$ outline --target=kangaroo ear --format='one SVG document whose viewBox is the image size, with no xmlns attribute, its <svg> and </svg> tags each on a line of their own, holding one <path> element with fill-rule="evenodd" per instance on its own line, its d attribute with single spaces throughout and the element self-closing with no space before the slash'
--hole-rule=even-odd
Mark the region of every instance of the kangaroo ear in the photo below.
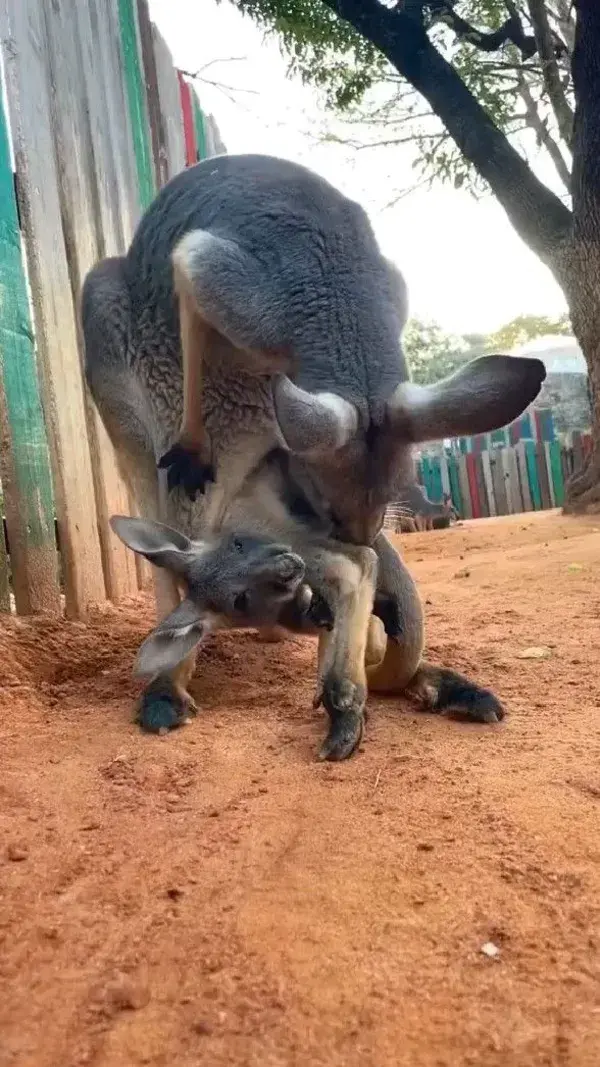
<svg viewBox="0 0 600 1067">
<path fill-rule="evenodd" d="M 156 566 L 166 568 L 178 573 L 184 573 L 190 561 L 201 546 L 180 533 L 167 526 L 155 521 L 123 516 L 113 516 L 110 520 L 111 528 L 124 544 L 135 552 L 143 556 Z"/>
<path fill-rule="evenodd" d="M 135 674 L 139 677 L 148 679 L 174 670 L 186 657 L 210 632 L 218 627 L 218 617 L 212 613 L 199 608 L 188 599 L 184 599 L 170 614 L 166 616 L 148 636 L 140 647 L 135 664 Z"/>
<path fill-rule="evenodd" d="M 419 386 L 409 382 L 400 384 L 387 406 L 387 412 L 396 436 L 407 442 L 416 443 L 429 440 L 488 432 L 503 427 L 518 417 L 538 394 L 547 373 L 542 361 L 531 358 L 520 358 L 501 355 L 488 355 L 471 361 L 451 376 L 433 385 Z"/>
<path fill-rule="evenodd" d="M 273 398 L 276 417 L 286 447 L 292 452 L 299 454 L 310 452 L 334 451 L 344 446 L 356 431 L 358 424 L 358 413 L 353 404 L 334 393 L 310 393 L 298 387 L 287 376 L 280 376 L 274 385 Z"/>
</svg>

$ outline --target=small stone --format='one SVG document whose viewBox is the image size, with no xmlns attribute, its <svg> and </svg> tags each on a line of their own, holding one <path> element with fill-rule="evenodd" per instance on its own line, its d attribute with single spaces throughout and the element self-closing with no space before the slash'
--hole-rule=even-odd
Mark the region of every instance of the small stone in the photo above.
<svg viewBox="0 0 600 1067">
<path fill-rule="evenodd" d="M 496 958 L 500 956 L 500 949 L 497 945 L 490 941 L 483 944 L 480 949 L 481 953 L 490 958 Z"/>
<path fill-rule="evenodd" d="M 114 982 L 110 984 L 107 990 L 108 999 L 116 1010 L 139 1010 L 148 1004 L 150 997 L 147 985 L 140 980 L 122 973 Z"/>
<path fill-rule="evenodd" d="M 166 891 L 166 895 L 173 900 L 177 900 L 181 898 L 184 894 L 184 890 L 176 886 L 172 886 L 174 887 L 169 887 Z"/>
<path fill-rule="evenodd" d="M 204 1020 L 198 1020 L 192 1024 L 192 1029 L 197 1035 L 202 1036 L 209 1036 L 213 1033 L 212 1028 L 209 1023 Z"/>
<path fill-rule="evenodd" d="M 7 846 L 6 854 L 9 861 L 14 862 L 22 862 L 28 859 L 29 854 L 29 850 L 27 846 L 23 844 L 12 843 Z"/>
<path fill-rule="evenodd" d="M 516 658 L 524 660 L 541 660 L 550 658 L 552 654 L 551 649 L 547 646 L 531 646 L 516 654 Z"/>
<path fill-rule="evenodd" d="M 471 571 L 467 568 L 463 568 L 455 573 L 453 577 L 456 578 L 469 578 Z"/>
<path fill-rule="evenodd" d="M 434 851 L 434 846 L 430 843 L 426 842 L 419 842 L 417 845 L 417 851 L 430 852 Z"/>
</svg>

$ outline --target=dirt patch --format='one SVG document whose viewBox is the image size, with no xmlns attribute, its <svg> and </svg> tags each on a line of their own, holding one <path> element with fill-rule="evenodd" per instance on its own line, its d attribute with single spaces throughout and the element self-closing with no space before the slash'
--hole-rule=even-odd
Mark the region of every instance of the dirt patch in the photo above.
<svg viewBox="0 0 600 1067">
<path fill-rule="evenodd" d="M 142 736 L 130 721 L 136 690 L 130 674 L 132 654 L 153 620 L 149 600 L 98 613 L 87 625 L 9 622 L 0 627 L 0 723 L 3 765 L 0 780 L 0 1067 L 135 1067 L 140 1064 L 186 1067 L 463 1067 L 597 1067 L 600 1047 L 600 523 L 545 515 L 467 523 L 452 530 L 406 537 L 402 545 L 428 605 L 428 658 L 465 671 L 500 694 L 510 713 L 502 727 L 475 727 L 419 714 L 403 699 L 373 700 L 366 738 L 358 757 L 344 765 L 319 765 L 314 756 L 325 729 L 322 715 L 312 711 L 314 646 L 309 640 L 264 647 L 251 635 L 220 635 L 203 651 L 195 693 L 204 711 L 192 725 L 165 739 Z M 550 650 L 545 658 L 520 660 L 519 652 L 540 645 Z"/>
</svg>

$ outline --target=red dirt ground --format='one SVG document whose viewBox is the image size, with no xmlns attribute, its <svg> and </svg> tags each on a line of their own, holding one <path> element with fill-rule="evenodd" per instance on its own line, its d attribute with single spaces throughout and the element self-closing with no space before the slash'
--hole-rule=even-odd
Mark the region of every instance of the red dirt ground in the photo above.
<svg viewBox="0 0 600 1067">
<path fill-rule="evenodd" d="M 320 765 L 314 757 L 325 728 L 321 713 L 312 712 L 314 646 L 307 640 L 265 647 L 253 635 L 216 637 L 203 653 L 196 691 L 204 711 L 194 723 L 165 739 L 141 735 L 129 720 L 136 689 L 130 678 L 131 656 L 152 619 L 148 600 L 101 613 L 87 625 L 11 621 L 0 630 L 0 687 L 3 770 L 0 780 L 0 1067 L 173 1067 L 480 1067 L 596 1067 L 600 1061 L 600 582 L 600 523 L 545 514 L 486 521 L 404 538 L 406 554 L 428 602 L 429 658 L 463 669 L 501 694 L 510 714 L 502 727 L 471 726 L 419 714 L 403 699 L 373 700 L 366 741 L 357 757 L 344 765 Z M 520 651 L 540 644 L 551 649 L 547 660 L 518 659 Z M 494 959 L 480 951 L 488 941 L 500 950 Z"/>
</svg>

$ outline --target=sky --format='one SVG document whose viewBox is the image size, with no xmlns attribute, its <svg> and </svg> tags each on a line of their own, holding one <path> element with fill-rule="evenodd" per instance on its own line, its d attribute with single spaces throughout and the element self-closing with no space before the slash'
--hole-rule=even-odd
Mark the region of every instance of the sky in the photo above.
<svg viewBox="0 0 600 1067">
<path fill-rule="evenodd" d="M 330 120 L 316 91 L 290 76 L 276 39 L 265 39 L 261 30 L 225 0 L 150 0 L 151 15 L 169 46 L 176 66 L 192 73 L 204 68 L 196 85 L 203 108 L 215 116 L 228 152 L 255 152 L 280 156 L 309 166 L 367 209 L 382 249 L 398 266 L 407 280 L 411 315 L 438 323 L 451 333 L 489 332 L 518 315 L 529 313 L 556 317 L 565 310 L 564 297 L 548 271 L 517 237 L 501 208 L 491 196 L 475 202 L 469 194 L 439 185 L 406 193 L 391 207 L 390 201 L 414 185 L 413 150 L 407 146 L 357 152 L 344 146 L 324 142 L 321 135 Z"/>
</svg>

